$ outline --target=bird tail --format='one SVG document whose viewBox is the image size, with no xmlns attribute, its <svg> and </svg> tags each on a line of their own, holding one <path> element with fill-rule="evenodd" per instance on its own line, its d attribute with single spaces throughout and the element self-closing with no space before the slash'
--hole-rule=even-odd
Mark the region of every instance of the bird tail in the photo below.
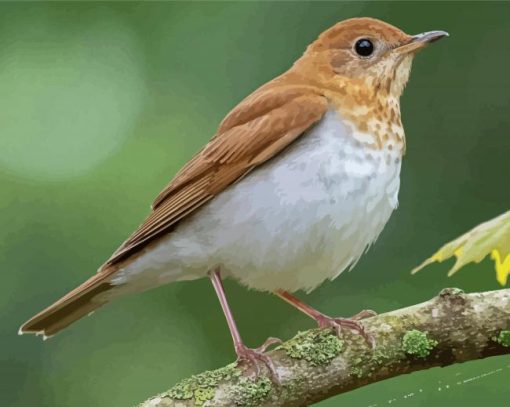
<svg viewBox="0 0 510 407">
<path fill-rule="evenodd" d="M 114 287 L 109 281 L 105 281 L 105 275 L 99 272 L 50 306 L 33 317 L 23 324 L 19 330 L 19 334 L 31 333 L 42 335 L 46 338 L 52 336 L 72 323 L 107 303 L 104 295 L 98 295 L 110 290 Z"/>
</svg>

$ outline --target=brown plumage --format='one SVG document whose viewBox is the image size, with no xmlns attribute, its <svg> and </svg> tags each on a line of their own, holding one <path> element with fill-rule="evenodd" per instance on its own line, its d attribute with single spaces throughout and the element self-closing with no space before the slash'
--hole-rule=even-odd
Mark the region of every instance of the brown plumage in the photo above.
<svg viewBox="0 0 510 407">
<path fill-rule="evenodd" d="M 362 18 L 343 21 L 326 31 L 308 47 L 303 56 L 285 73 L 266 84 L 245 99 L 227 115 L 208 144 L 183 167 L 154 201 L 151 213 L 141 225 L 100 268 L 97 274 L 25 323 L 19 333 L 42 333 L 48 337 L 107 302 L 103 294 L 112 288 L 111 279 L 117 271 L 151 248 L 161 236 L 166 235 L 176 228 L 181 221 L 248 173 L 277 155 L 321 119 L 329 107 L 335 108 L 362 130 L 387 137 L 388 130 L 381 127 L 380 122 L 395 123 L 394 137 L 403 145 L 400 117 L 389 102 L 395 92 L 397 100 L 407 78 L 401 83 L 391 80 L 395 67 L 390 64 L 384 65 L 377 59 L 360 59 L 352 55 L 352 42 L 361 36 L 370 36 L 395 48 L 415 50 L 425 44 L 412 41 L 412 37 L 390 25 L 374 19 Z M 368 128 L 369 117 L 376 117 L 375 128 Z"/>
<path fill-rule="evenodd" d="M 158 195 L 153 204 L 153 210 L 141 226 L 119 248 L 99 270 L 95 275 L 61 299 L 26 322 L 20 329 L 20 333 L 41 333 L 47 336 L 53 335 L 73 322 L 95 310 L 107 302 L 98 295 L 113 287 L 108 281 L 123 262 L 127 261 L 155 239 L 171 230 L 180 220 L 194 211 L 241 177 L 279 152 L 321 118 L 327 107 L 327 100 L 308 89 L 294 86 L 284 86 L 273 89 L 269 84 L 253 94 L 237 107 L 224 119 L 217 133 L 207 145 L 177 174 L 169 185 Z"/>
<path fill-rule="evenodd" d="M 310 89 L 302 89 L 292 86 L 285 86 L 277 89 L 263 89 L 256 92 L 231 112 L 222 123 L 218 132 L 206 146 L 186 165 L 178 173 L 169 185 L 158 195 L 153 204 L 153 210 L 149 216 L 133 235 L 121 246 L 105 264 L 104 269 L 117 263 L 142 247 L 155 237 L 166 232 L 185 216 L 212 198 L 254 168 L 272 157 L 284 148 L 314 123 L 321 118 L 327 107 L 326 98 L 315 94 Z"/>
</svg>

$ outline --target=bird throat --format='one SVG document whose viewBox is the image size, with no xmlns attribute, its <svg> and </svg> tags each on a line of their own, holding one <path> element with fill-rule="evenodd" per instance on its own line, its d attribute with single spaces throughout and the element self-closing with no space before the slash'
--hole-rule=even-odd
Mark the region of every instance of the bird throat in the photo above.
<svg viewBox="0 0 510 407">
<path fill-rule="evenodd" d="M 404 154 L 405 150 L 405 136 L 400 114 L 400 97 L 408 81 L 413 57 L 407 56 L 397 62 L 390 61 L 376 72 L 358 77 L 352 77 L 337 75 L 332 75 L 330 66 L 323 64 L 320 68 L 321 74 L 316 76 L 313 81 L 308 80 L 317 93 L 326 96 L 333 107 L 352 129 L 353 135 L 357 135 L 366 147 L 374 149 L 394 149 Z M 300 71 L 307 71 L 307 60 L 293 68 Z"/>
<path fill-rule="evenodd" d="M 335 109 L 344 120 L 352 127 L 352 135 L 368 148 L 380 150 L 387 149 L 405 152 L 405 135 L 401 120 L 400 107 L 399 98 L 391 93 L 384 91 L 376 91 L 365 86 L 350 86 L 349 91 L 332 93 L 329 97 Z"/>
</svg>

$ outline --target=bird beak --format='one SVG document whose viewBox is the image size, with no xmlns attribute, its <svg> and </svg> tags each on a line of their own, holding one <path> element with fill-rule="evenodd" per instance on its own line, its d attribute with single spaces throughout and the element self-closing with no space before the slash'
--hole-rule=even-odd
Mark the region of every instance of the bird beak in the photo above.
<svg viewBox="0 0 510 407">
<path fill-rule="evenodd" d="M 437 30 L 439 31 L 431 31 L 418 34 L 410 37 L 410 41 L 396 48 L 399 53 L 404 54 L 421 49 L 431 43 L 439 40 L 450 35 L 445 31 Z"/>
<path fill-rule="evenodd" d="M 412 36 L 412 42 L 424 43 L 426 44 L 434 42 L 444 37 L 448 37 L 450 35 L 445 31 L 437 30 L 439 31 L 432 31 L 426 32 Z"/>
</svg>

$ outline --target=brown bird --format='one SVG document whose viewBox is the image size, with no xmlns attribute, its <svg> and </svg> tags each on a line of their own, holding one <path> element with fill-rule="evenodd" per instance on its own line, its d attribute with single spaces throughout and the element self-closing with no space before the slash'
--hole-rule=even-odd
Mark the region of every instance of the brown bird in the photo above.
<svg viewBox="0 0 510 407">
<path fill-rule="evenodd" d="M 233 278 L 251 288 L 274 293 L 317 321 L 320 327 L 351 328 L 367 337 L 359 320 L 371 312 L 362 312 L 354 318 L 331 318 L 303 303 L 290 293 L 301 289 L 310 291 L 327 279 L 332 279 L 354 264 L 379 235 L 397 204 L 401 162 L 405 149 L 405 139 L 400 114 L 400 97 L 408 80 L 413 56 L 427 44 L 448 35 L 445 31 L 434 31 L 412 36 L 384 22 L 369 18 L 356 18 L 341 22 L 322 33 L 288 71 L 259 88 L 240 103 L 225 117 L 210 142 L 186 164 L 154 201 L 150 215 L 90 279 L 32 318 L 20 328 L 20 333 L 35 333 L 50 336 L 115 298 L 128 293 L 143 291 L 166 283 L 209 276 L 218 296 L 232 335 L 238 359 L 258 367 L 261 362 L 274 370 L 271 361 L 264 352 L 273 339 L 256 349 L 247 348 L 242 341 L 226 299 L 220 274 Z"/>
</svg>

